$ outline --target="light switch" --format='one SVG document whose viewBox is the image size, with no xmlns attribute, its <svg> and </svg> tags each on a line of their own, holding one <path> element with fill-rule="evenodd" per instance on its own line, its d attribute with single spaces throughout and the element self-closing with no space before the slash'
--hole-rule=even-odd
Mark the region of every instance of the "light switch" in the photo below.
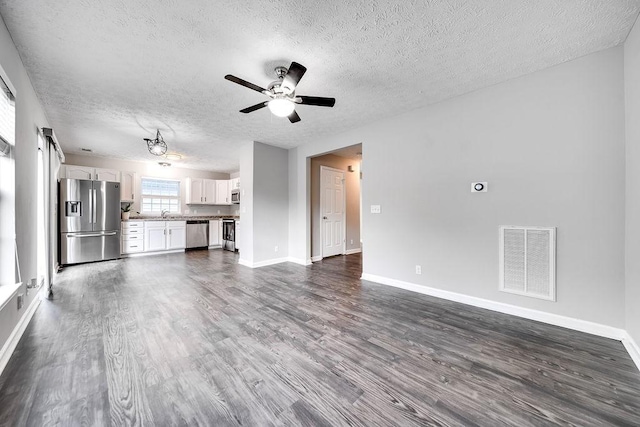
<svg viewBox="0 0 640 427">
<path fill-rule="evenodd" d="M 371 213 L 374 214 L 380 214 L 381 212 L 381 206 L 379 205 L 371 205 Z"/>
</svg>

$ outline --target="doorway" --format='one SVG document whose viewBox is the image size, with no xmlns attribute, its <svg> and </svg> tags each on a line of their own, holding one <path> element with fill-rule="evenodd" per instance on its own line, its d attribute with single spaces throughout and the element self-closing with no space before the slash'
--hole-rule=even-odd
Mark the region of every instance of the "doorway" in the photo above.
<svg viewBox="0 0 640 427">
<path fill-rule="evenodd" d="M 351 146 L 310 158 L 310 197 L 309 202 L 310 222 L 311 262 L 317 262 L 327 257 L 360 253 L 362 249 L 361 232 L 361 181 L 362 143 Z"/>
</svg>

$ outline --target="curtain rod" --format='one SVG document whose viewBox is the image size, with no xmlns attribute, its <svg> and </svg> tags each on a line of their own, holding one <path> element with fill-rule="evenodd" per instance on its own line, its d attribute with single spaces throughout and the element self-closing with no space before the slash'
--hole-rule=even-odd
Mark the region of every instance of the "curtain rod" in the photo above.
<svg viewBox="0 0 640 427">
<path fill-rule="evenodd" d="M 49 141 L 49 142 L 53 144 L 56 151 L 60 159 L 61 163 L 65 163 L 65 156 L 60 146 L 53 130 L 54 129 L 43 127 L 42 130 L 43 134 Z"/>
</svg>

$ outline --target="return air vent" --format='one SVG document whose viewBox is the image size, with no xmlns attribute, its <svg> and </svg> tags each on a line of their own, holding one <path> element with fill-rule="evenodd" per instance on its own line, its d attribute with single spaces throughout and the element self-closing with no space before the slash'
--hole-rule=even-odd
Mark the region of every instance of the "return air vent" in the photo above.
<svg viewBox="0 0 640 427">
<path fill-rule="evenodd" d="M 500 231 L 500 290 L 506 292 L 555 301 L 556 297 L 555 288 L 555 235 L 556 229 L 552 227 L 535 227 L 501 226 Z"/>
</svg>

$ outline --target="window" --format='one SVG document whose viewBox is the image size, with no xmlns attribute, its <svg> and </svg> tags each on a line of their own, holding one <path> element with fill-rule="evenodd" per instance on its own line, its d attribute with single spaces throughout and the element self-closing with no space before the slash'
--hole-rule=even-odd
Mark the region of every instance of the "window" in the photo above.
<svg viewBox="0 0 640 427">
<path fill-rule="evenodd" d="M 149 178 L 142 178 L 141 182 L 142 192 L 142 214 L 161 213 L 164 209 L 170 213 L 180 213 L 180 181 L 172 180 Z"/>
<path fill-rule="evenodd" d="M 14 160 L 15 132 L 15 98 L 4 79 L 0 78 L 0 285 L 16 283 L 15 232 L 15 165 Z M 3 301 L 2 294 L 0 291 L 0 305 Z"/>
</svg>

